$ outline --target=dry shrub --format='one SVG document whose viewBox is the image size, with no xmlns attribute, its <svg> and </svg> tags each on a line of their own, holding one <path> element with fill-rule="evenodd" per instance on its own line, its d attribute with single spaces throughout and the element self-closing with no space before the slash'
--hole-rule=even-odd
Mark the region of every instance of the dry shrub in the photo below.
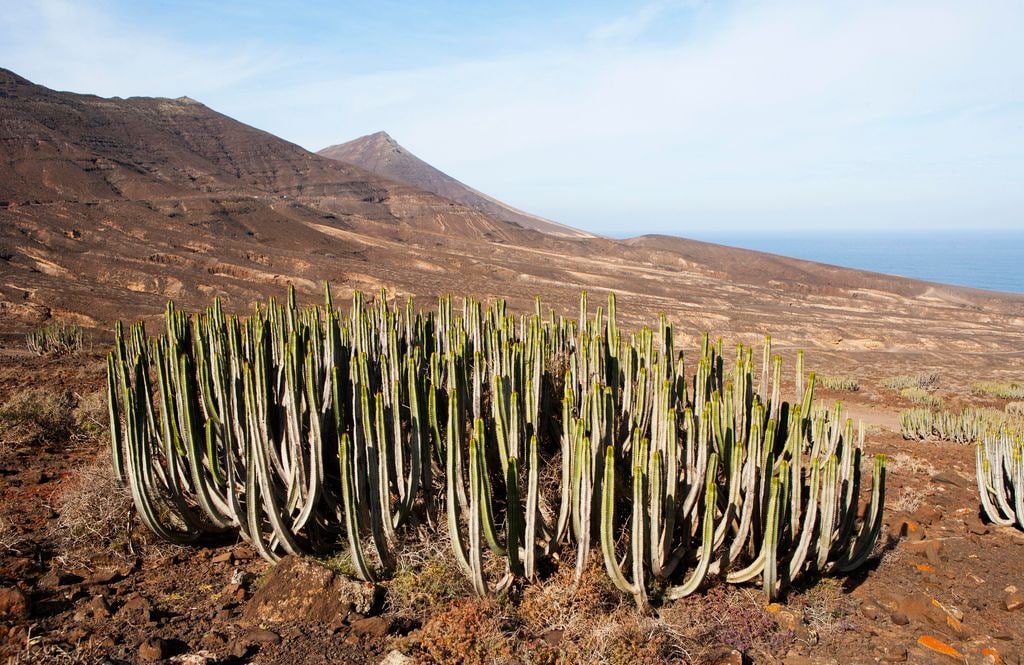
<svg viewBox="0 0 1024 665">
<path fill-rule="evenodd" d="M 917 487 L 912 487 L 906 485 L 900 488 L 897 498 L 893 502 L 886 501 L 886 510 L 893 512 L 899 512 L 911 514 L 920 506 L 926 495 L 925 491 Z"/>
<path fill-rule="evenodd" d="M 703 657 L 712 649 L 734 649 L 757 662 L 785 654 L 794 637 L 792 631 L 782 629 L 772 614 L 768 612 L 761 595 L 753 590 L 720 585 L 711 586 L 703 595 L 693 595 L 661 611 L 661 617 L 678 637 L 679 648 L 692 655 L 696 650 Z"/>
<path fill-rule="evenodd" d="M 804 622 L 807 626 L 810 634 L 822 642 L 829 643 L 846 631 L 858 629 L 853 619 L 856 607 L 852 599 L 844 592 L 841 581 L 823 577 L 820 582 L 806 591 L 803 595 L 804 609 Z"/>
<path fill-rule="evenodd" d="M 896 471 L 901 472 L 905 471 L 911 474 L 925 476 L 929 478 L 937 473 L 937 469 L 926 460 L 920 458 L 915 455 L 911 455 L 904 452 L 898 452 L 887 457 L 886 462 L 887 471 L 891 472 Z"/>
<path fill-rule="evenodd" d="M 131 495 L 126 488 L 119 487 L 115 480 L 110 460 L 103 454 L 90 463 L 71 472 L 54 498 L 54 507 L 59 515 L 50 531 L 56 548 L 56 558 L 66 567 L 81 566 L 100 558 L 124 561 L 133 560 L 136 556 L 168 551 L 174 547 L 160 542 L 136 522 Z"/>
<path fill-rule="evenodd" d="M 408 536 L 399 549 L 395 576 L 383 583 L 387 591 L 386 603 L 389 610 L 401 616 L 423 621 L 441 610 L 457 599 L 472 595 L 472 587 L 455 560 L 451 550 L 446 521 L 442 519 L 435 528 Z"/>
<path fill-rule="evenodd" d="M 573 580 L 575 570 L 573 565 L 564 562 L 551 577 L 539 583 L 529 585 L 525 589 L 518 607 L 518 614 L 528 635 L 538 635 L 550 629 L 564 629 L 566 639 L 584 638 L 594 629 L 594 623 L 620 606 L 624 597 L 617 591 L 604 572 L 597 557 L 593 557 L 578 585 L 574 585 Z"/>
<path fill-rule="evenodd" d="M 512 619 L 495 599 L 468 598 L 452 603 L 447 610 L 434 615 L 422 627 L 417 651 L 414 655 L 419 662 L 445 664 L 482 664 L 521 662 L 520 646 L 513 636 L 515 627 Z"/>
<path fill-rule="evenodd" d="M 0 505 L 0 554 L 12 554 L 16 555 L 20 554 L 19 547 L 23 544 L 24 540 L 23 535 L 10 518 L 7 505 Z"/>
<path fill-rule="evenodd" d="M 1024 417 L 1024 401 L 1014 401 L 1006 404 L 1005 409 L 1005 413 L 1011 416 Z"/>
<path fill-rule="evenodd" d="M 39 388 L 22 391 L 0 406 L 0 440 L 7 443 L 30 444 L 53 444 L 67 441 L 76 432 L 76 421 L 74 411 L 76 400 L 70 390 L 56 393 Z"/>
<path fill-rule="evenodd" d="M 80 397 L 74 414 L 76 427 L 79 435 L 100 442 L 106 442 L 109 436 L 109 415 L 107 405 L 107 396 L 105 390 L 97 390 Z"/>
</svg>

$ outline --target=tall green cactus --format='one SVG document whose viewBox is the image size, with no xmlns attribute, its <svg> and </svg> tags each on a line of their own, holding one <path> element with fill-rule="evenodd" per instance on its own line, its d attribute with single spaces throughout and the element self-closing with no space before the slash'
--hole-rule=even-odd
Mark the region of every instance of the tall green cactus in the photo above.
<svg viewBox="0 0 1024 665">
<path fill-rule="evenodd" d="M 113 463 L 119 480 L 130 488 L 143 522 L 163 539 L 192 543 L 206 532 L 235 530 L 271 562 L 286 553 L 329 553 L 344 542 L 356 576 L 370 582 L 390 574 L 406 528 L 446 524 L 454 558 L 481 595 L 540 574 L 543 557 L 575 551 L 576 579 L 582 578 L 595 543 L 614 584 L 644 605 L 656 588 L 669 599 L 687 596 L 716 576 L 732 583 L 759 582 L 772 599 L 804 574 L 839 573 L 862 565 L 877 540 L 884 497 L 884 458 L 875 461 L 869 506 L 859 507 L 863 440 L 839 409 L 814 404 L 814 374 L 803 375 L 803 353 L 798 354 L 794 403 L 781 402 L 781 360 L 766 338 L 757 379 L 753 349 L 740 346 L 727 364 L 723 342 L 704 335 L 697 356 L 686 363 L 668 319 L 628 334 L 620 329 L 615 296 L 592 314 L 582 293 L 578 319 L 543 315 L 539 300 L 532 315 L 511 315 L 501 300 L 487 306 L 467 298 L 457 311 L 450 296 L 440 298 L 434 313 L 354 294 L 347 314 L 336 308 L 331 290 L 325 286 L 323 307 L 299 308 L 292 290 L 283 304 L 272 299 L 244 319 L 225 314 L 219 302 L 191 318 L 168 303 L 163 336 L 149 338 L 141 324 L 116 330 L 115 347 L 108 357 L 108 393 Z M 990 478 L 989 506 L 1006 514 L 1011 502 L 997 498 L 1009 484 Z M 984 454 L 1007 468 L 1015 454 L 994 446 Z M 558 489 L 546 492 L 541 478 L 560 478 Z"/>
</svg>

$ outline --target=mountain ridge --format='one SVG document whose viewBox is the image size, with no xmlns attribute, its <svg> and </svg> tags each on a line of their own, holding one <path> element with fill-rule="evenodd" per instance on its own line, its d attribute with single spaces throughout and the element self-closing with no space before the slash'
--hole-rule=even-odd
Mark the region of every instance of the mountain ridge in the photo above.
<svg viewBox="0 0 1024 665">
<path fill-rule="evenodd" d="M 706 329 L 750 345 L 770 333 L 778 349 L 800 347 L 870 363 L 893 351 L 960 372 L 991 362 L 1017 362 L 1021 356 L 1024 297 L 928 283 L 665 236 L 645 236 L 624 240 L 550 235 L 499 220 L 455 201 L 310 152 L 199 104 L 160 98 L 111 99 L 59 92 L 10 76 L 0 76 L 0 332 L 22 332 L 55 317 L 106 330 L 119 318 L 158 320 L 170 298 L 186 309 L 199 309 L 218 296 L 228 312 L 245 313 L 256 303 L 293 285 L 304 300 L 320 299 L 324 280 L 333 284 L 339 302 L 354 291 L 432 298 L 447 293 L 507 299 L 510 311 L 532 312 L 536 296 L 562 314 L 577 312 L 580 290 L 590 290 L 594 303 L 610 290 L 619 293 L 618 316 L 623 326 L 641 325 L 660 312 L 693 333 Z"/>
</svg>

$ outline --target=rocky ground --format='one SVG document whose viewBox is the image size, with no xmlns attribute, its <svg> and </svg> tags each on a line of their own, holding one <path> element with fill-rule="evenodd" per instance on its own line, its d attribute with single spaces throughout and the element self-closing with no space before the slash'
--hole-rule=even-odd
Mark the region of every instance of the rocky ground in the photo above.
<svg viewBox="0 0 1024 665">
<path fill-rule="evenodd" d="M 93 352 L 71 359 L 34 358 L 11 349 L 0 350 L 0 507 L 0 654 L 10 662 L 352 663 L 461 662 L 555 662 L 864 663 L 1023 663 L 1024 653 L 1024 533 L 982 522 L 973 481 L 973 447 L 949 443 L 904 441 L 893 428 L 896 403 L 878 391 L 822 395 L 842 398 L 869 424 L 869 449 L 889 454 L 886 534 L 869 566 L 854 576 L 795 589 L 781 604 L 766 605 L 756 589 L 710 587 L 695 596 L 642 616 L 605 584 L 598 568 L 577 590 L 566 582 L 573 554 L 553 566 L 542 583 L 484 601 L 473 599 L 439 552 L 425 552 L 414 577 L 400 576 L 378 589 L 348 580 L 330 561 L 286 560 L 273 569 L 240 542 L 210 542 L 187 548 L 155 544 L 132 519 L 129 500 L 114 487 L 106 470 L 102 356 Z"/>
</svg>

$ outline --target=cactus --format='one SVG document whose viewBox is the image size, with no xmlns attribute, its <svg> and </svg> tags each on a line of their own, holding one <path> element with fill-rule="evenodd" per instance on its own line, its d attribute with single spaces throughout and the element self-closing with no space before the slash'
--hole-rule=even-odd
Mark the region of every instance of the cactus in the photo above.
<svg viewBox="0 0 1024 665">
<path fill-rule="evenodd" d="M 43 327 L 26 334 L 26 345 L 29 351 L 38 356 L 52 355 L 56 356 L 73 355 L 82 350 L 84 343 L 84 336 L 82 328 L 78 324 L 62 322 L 53 322 Z"/>
<path fill-rule="evenodd" d="M 272 299 L 244 319 L 225 314 L 218 301 L 191 319 L 169 302 L 162 336 L 149 337 L 141 324 L 117 329 L 107 379 L 113 463 L 148 528 L 167 540 L 193 542 L 210 532 L 235 531 L 270 562 L 287 553 L 322 554 L 345 546 L 356 576 L 371 582 L 390 574 L 407 528 L 447 528 L 454 558 L 480 595 L 539 576 L 541 560 L 560 551 L 575 551 L 577 580 L 596 546 L 613 583 L 643 606 L 654 593 L 672 599 L 690 595 L 715 576 L 735 584 L 757 581 L 772 599 L 804 575 L 841 573 L 863 564 L 878 537 L 884 494 L 884 458 L 875 459 L 869 506 L 860 507 L 862 438 L 839 408 L 814 403 L 815 374 L 803 372 L 804 354 L 798 353 L 793 404 L 782 401 L 781 362 L 766 339 L 757 371 L 752 349 L 739 345 L 727 360 L 724 342 L 704 336 L 696 358 L 687 358 L 675 348 L 675 329 L 663 315 L 655 326 L 628 333 L 619 327 L 615 296 L 592 313 L 582 293 L 578 319 L 543 315 L 539 300 L 532 315 L 511 315 L 502 300 L 486 306 L 467 297 L 457 310 L 450 295 L 439 299 L 436 312 L 417 312 L 409 299 L 402 306 L 354 293 L 347 314 L 337 309 L 328 286 L 321 307 L 299 308 L 292 290 L 282 304 Z M 540 477 L 561 478 L 560 487 L 546 493 Z"/>
<path fill-rule="evenodd" d="M 1024 530 L 1024 428 L 1005 427 L 997 430 L 989 430 L 976 445 L 976 477 L 983 511 L 989 520 L 1000 526 L 1014 526 Z"/>
</svg>

